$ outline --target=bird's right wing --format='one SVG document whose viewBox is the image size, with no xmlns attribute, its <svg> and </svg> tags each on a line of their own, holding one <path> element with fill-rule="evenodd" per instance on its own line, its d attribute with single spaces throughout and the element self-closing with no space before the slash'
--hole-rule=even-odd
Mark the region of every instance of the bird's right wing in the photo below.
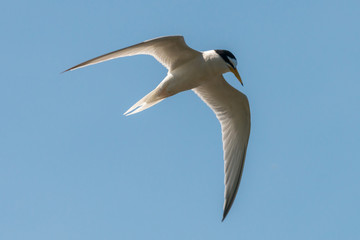
<svg viewBox="0 0 360 240">
<path fill-rule="evenodd" d="M 95 64 L 116 58 L 137 55 L 141 54 L 150 55 L 154 57 L 169 70 L 172 70 L 179 66 L 183 63 L 200 54 L 201 53 L 189 47 L 185 42 L 183 36 L 167 36 L 145 41 L 141 43 L 108 53 L 95 58 L 89 60 L 79 64 L 64 71 L 69 71 L 77 69 L 83 67 Z"/>
<path fill-rule="evenodd" d="M 242 174 L 246 152 L 250 131 L 250 113 L 249 104 L 246 96 L 227 83 L 221 75 L 213 79 L 198 87 L 193 89 L 196 94 L 213 110 L 221 124 L 224 156 L 225 188 L 224 196 L 225 200 L 224 205 L 223 220 L 224 220 L 232 205 L 236 195 L 240 182 Z"/>
</svg>

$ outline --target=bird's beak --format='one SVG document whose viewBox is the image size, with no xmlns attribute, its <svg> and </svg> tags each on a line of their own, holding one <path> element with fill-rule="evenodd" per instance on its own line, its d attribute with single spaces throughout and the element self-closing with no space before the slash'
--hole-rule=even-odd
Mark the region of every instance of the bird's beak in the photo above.
<svg viewBox="0 0 360 240">
<path fill-rule="evenodd" d="M 240 82 L 243 87 L 243 83 L 241 78 L 236 68 L 234 68 L 230 67 L 231 72 L 233 73 Z"/>
</svg>

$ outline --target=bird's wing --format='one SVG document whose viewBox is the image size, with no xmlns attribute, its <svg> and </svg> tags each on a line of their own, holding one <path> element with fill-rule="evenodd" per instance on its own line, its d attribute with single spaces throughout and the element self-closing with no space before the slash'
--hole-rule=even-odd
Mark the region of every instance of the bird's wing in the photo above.
<svg viewBox="0 0 360 240">
<path fill-rule="evenodd" d="M 225 200 L 224 205 L 223 220 L 224 220 L 230 209 L 236 196 L 242 174 L 246 152 L 250 131 L 250 113 L 249 104 L 246 96 L 227 83 L 221 75 L 213 79 L 198 87 L 193 89 L 196 94 L 213 110 L 221 124 L 224 156 L 225 188 L 224 196 Z"/>
<path fill-rule="evenodd" d="M 175 69 L 178 66 L 197 55 L 201 53 L 188 47 L 184 40 L 183 36 L 167 36 L 150 40 L 118 50 L 111 52 L 95 58 L 89 60 L 79 64 L 64 71 L 64 72 L 73 70 L 90 65 L 96 64 L 105 61 L 121 57 L 137 55 L 141 54 L 150 55 L 154 57 L 169 70 Z"/>
</svg>

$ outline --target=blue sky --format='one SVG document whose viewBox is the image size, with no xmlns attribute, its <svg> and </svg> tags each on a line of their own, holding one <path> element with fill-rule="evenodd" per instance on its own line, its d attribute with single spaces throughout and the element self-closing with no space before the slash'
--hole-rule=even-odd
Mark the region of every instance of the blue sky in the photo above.
<svg viewBox="0 0 360 240">
<path fill-rule="evenodd" d="M 20 1 L 2 2 L 0 18 L 1 37 L 0 110 L 0 239 L 18 239 L 252 239 L 360 239 L 360 178 L 359 174 L 360 116 L 360 67 L 360 1 L 190 1 Z M 232 74 L 225 74 L 225 78 L 249 97 L 252 116 L 252 128 L 244 172 L 238 195 L 226 220 L 221 224 L 223 200 L 223 161 L 220 126 L 211 110 L 190 91 L 179 94 L 141 113 L 128 117 L 121 114 L 155 87 L 166 74 L 166 69 L 149 56 L 139 56 L 115 60 L 64 74 L 60 72 L 89 58 L 155 37 L 175 34 L 184 35 L 188 45 L 198 50 L 228 49 L 238 58 L 238 68 L 244 82 L 243 88 Z"/>
</svg>

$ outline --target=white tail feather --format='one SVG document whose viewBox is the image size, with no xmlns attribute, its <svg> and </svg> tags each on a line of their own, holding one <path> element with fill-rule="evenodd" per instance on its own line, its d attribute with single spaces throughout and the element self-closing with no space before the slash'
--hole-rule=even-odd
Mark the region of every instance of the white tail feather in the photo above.
<svg viewBox="0 0 360 240">
<path fill-rule="evenodd" d="M 154 105 L 165 99 L 158 96 L 158 92 L 160 92 L 156 89 L 155 89 L 144 97 L 131 107 L 123 114 L 126 116 L 128 116 L 142 111 L 153 106 Z"/>
</svg>

